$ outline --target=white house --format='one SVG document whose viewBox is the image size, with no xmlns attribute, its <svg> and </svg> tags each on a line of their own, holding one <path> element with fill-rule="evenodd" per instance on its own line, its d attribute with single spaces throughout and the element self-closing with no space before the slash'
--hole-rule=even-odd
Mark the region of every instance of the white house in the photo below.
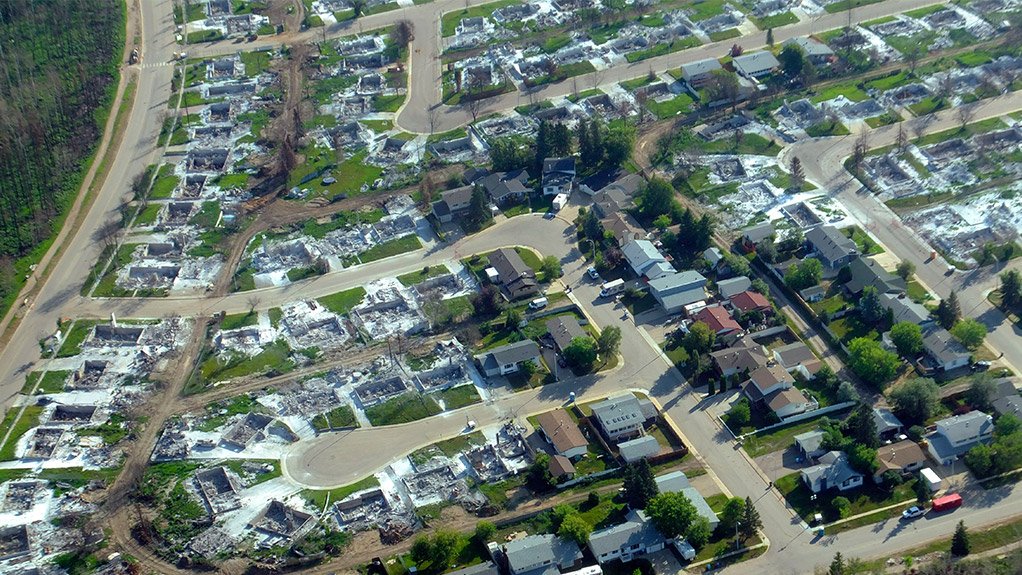
<svg viewBox="0 0 1022 575">
<path fill-rule="evenodd" d="M 947 418 L 936 422 L 936 430 L 926 436 L 928 451 L 933 459 L 943 465 L 949 465 L 973 447 L 982 443 L 990 443 L 994 429 L 993 418 L 989 415 L 980 411 L 973 411 L 968 413 Z"/>
<path fill-rule="evenodd" d="M 495 348 L 475 357 L 484 375 L 488 377 L 516 373 L 524 362 L 530 362 L 537 363 L 540 356 L 539 346 L 533 340 L 524 340 Z"/>
</svg>

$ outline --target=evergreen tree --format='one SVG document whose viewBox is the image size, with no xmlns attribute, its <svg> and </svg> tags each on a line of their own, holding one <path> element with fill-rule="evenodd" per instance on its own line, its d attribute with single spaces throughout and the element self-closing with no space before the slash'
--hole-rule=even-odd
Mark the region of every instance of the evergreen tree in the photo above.
<svg viewBox="0 0 1022 575">
<path fill-rule="evenodd" d="M 961 316 L 960 304 L 956 292 L 952 291 L 948 298 L 943 299 L 938 306 L 936 312 L 935 311 L 939 324 L 946 329 L 951 329 Z"/>
<path fill-rule="evenodd" d="M 550 143 L 550 155 L 554 157 L 561 157 L 570 155 L 572 151 L 572 139 L 569 131 L 566 125 L 562 123 L 557 123 L 551 128 Z"/>
<path fill-rule="evenodd" d="M 604 129 L 601 123 L 596 120 L 589 121 L 590 137 L 590 144 L 592 151 L 592 155 L 590 159 L 589 165 L 595 166 L 602 162 L 605 150 L 604 137 Z"/>
<path fill-rule="evenodd" d="M 579 121 L 576 130 L 576 136 L 580 160 L 582 164 L 587 166 L 592 165 L 592 160 L 594 155 L 593 151 L 591 135 L 588 120 L 583 119 Z"/>
<path fill-rule="evenodd" d="M 658 494 L 658 489 L 653 475 L 648 463 L 645 459 L 641 459 L 638 463 L 630 464 L 625 471 L 624 486 L 626 500 L 632 509 L 645 509 L 649 501 Z"/>
<path fill-rule="evenodd" d="M 742 520 L 739 529 L 743 536 L 747 538 L 755 535 L 756 531 L 762 527 L 762 520 L 750 497 L 746 497 Z"/>
<path fill-rule="evenodd" d="M 790 166 L 790 177 L 789 177 L 791 189 L 797 192 L 801 190 L 805 180 L 805 176 L 801 161 L 797 156 L 794 156 L 791 161 Z"/>
<path fill-rule="evenodd" d="M 537 132 L 535 150 L 535 155 L 533 163 L 533 171 L 534 175 L 541 174 L 544 160 L 550 156 L 550 148 L 549 144 L 550 138 L 550 127 L 547 121 L 541 119 Z"/>
<path fill-rule="evenodd" d="M 877 324 L 884 318 L 885 310 L 882 303 L 877 288 L 870 286 L 866 286 L 863 290 L 859 301 L 857 305 L 861 317 L 864 322 L 871 325 Z"/>
<path fill-rule="evenodd" d="M 1001 285 L 1000 289 L 1004 306 L 1010 308 L 1014 308 L 1022 302 L 1022 274 L 1017 270 L 1010 270 L 1000 275 Z"/>
<path fill-rule="evenodd" d="M 952 538 L 950 551 L 953 556 L 960 557 L 966 556 L 970 553 L 971 549 L 968 533 L 963 521 L 959 521 L 956 527 Z"/>
<path fill-rule="evenodd" d="M 880 440 L 878 436 L 873 418 L 872 408 L 864 403 L 860 403 L 847 418 L 843 424 L 843 430 L 845 434 L 861 444 L 874 449 L 880 446 Z"/>
<path fill-rule="evenodd" d="M 586 213 L 583 219 L 583 223 L 582 227 L 585 237 L 597 243 L 602 243 L 604 236 L 604 229 L 600 220 L 594 210 L 590 209 Z"/>
<path fill-rule="evenodd" d="M 478 230 L 492 218 L 489 208 L 485 193 L 480 186 L 476 186 L 472 194 L 468 211 L 466 218 L 471 228 Z"/>
<path fill-rule="evenodd" d="M 768 29 L 766 35 L 766 42 L 768 46 L 773 47 L 774 45 L 774 35 L 772 27 Z"/>
<path fill-rule="evenodd" d="M 846 575 L 846 567 L 844 559 L 841 553 L 837 552 L 827 571 L 827 575 Z"/>
</svg>

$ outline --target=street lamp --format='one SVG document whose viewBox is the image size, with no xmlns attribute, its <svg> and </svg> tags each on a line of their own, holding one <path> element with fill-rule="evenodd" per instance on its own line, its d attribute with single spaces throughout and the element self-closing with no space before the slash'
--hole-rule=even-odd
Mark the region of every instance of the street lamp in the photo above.
<svg viewBox="0 0 1022 575">
<path fill-rule="evenodd" d="M 739 529 L 741 525 L 741 521 L 736 521 L 735 528 L 735 550 L 737 551 L 739 547 L 738 537 L 739 535 Z"/>
</svg>

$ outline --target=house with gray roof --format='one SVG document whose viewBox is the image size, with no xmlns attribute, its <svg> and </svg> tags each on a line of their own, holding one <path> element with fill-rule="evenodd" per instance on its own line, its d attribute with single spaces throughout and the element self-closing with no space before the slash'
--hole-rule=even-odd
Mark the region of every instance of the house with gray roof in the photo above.
<svg viewBox="0 0 1022 575">
<path fill-rule="evenodd" d="M 699 515 L 707 519 L 709 523 L 711 531 L 719 524 L 719 519 L 716 514 L 710 507 L 701 493 L 691 485 L 684 473 L 679 470 L 654 477 L 659 493 L 682 493 L 693 505 Z"/>
<path fill-rule="evenodd" d="M 811 37 L 796 37 L 787 40 L 781 45 L 785 47 L 793 44 L 801 48 L 804 54 L 809 61 L 815 65 L 822 65 L 833 61 L 835 55 L 833 50 L 825 44 Z"/>
<path fill-rule="evenodd" d="M 758 244 L 775 235 L 775 231 L 771 221 L 760 223 L 741 229 L 742 241 L 745 248 L 752 251 Z"/>
<path fill-rule="evenodd" d="M 994 429 L 993 417 L 979 410 L 954 416 L 936 422 L 936 430 L 926 436 L 928 452 L 934 460 L 943 465 L 949 465 L 977 445 L 991 442 Z"/>
<path fill-rule="evenodd" d="M 705 277 L 693 270 L 687 270 L 683 272 L 664 275 L 647 282 L 650 293 L 669 315 L 680 312 L 687 306 L 706 300 L 707 296 L 705 288 L 707 281 Z"/>
<path fill-rule="evenodd" d="M 875 407 L 872 411 L 872 418 L 876 432 L 880 438 L 885 439 L 889 438 L 902 432 L 904 428 L 903 424 L 890 409 L 881 407 Z"/>
<path fill-rule="evenodd" d="M 848 264 L 859 255 L 858 249 L 855 243 L 835 227 L 826 225 L 812 228 L 805 235 L 806 244 L 813 250 L 813 256 L 820 260 L 825 266 L 831 269 L 838 269 Z"/>
<path fill-rule="evenodd" d="M 722 298 L 729 299 L 735 295 L 751 288 L 751 280 L 745 276 L 736 277 L 718 281 L 716 286 L 718 291 Z"/>
<path fill-rule="evenodd" d="M 994 381 L 996 385 L 995 391 L 991 400 L 991 405 L 993 409 L 999 416 L 1010 415 L 1022 419 L 1022 397 L 1014 385 L 1012 378 L 1002 378 Z"/>
<path fill-rule="evenodd" d="M 631 392 L 622 395 L 604 400 L 591 406 L 592 416 L 601 430 L 611 442 L 637 437 L 644 434 L 644 423 L 647 418 L 637 398 Z"/>
<path fill-rule="evenodd" d="M 760 78 L 771 74 L 781 65 L 775 56 L 769 51 L 759 51 L 740 55 L 733 58 L 732 65 L 737 73 L 750 79 Z"/>
<path fill-rule="evenodd" d="M 706 85 L 713 76 L 713 72 L 722 68 L 718 60 L 714 58 L 709 58 L 681 65 L 681 73 L 682 79 L 694 89 L 698 89 Z"/>
<path fill-rule="evenodd" d="M 531 177 L 525 169 L 520 169 L 509 172 L 498 172 L 487 175 L 478 180 L 478 185 L 483 187 L 491 201 L 498 205 L 505 205 L 509 203 L 525 200 L 529 190 L 524 186 Z"/>
<path fill-rule="evenodd" d="M 879 296 L 882 307 L 891 311 L 894 323 L 905 321 L 920 325 L 930 325 L 935 321 L 926 307 L 914 301 L 904 293 L 883 293 Z"/>
<path fill-rule="evenodd" d="M 623 255 L 636 275 L 642 276 L 657 263 L 665 263 L 667 260 L 651 242 L 647 240 L 636 240 L 625 243 L 621 248 Z"/>
<path fill-rule="evenodd" d="M 968 350 L 945 329 L 941 327 L 933 326 L 923 332 L 923 342 L 924 350 L 929 357 L 940 370 L 948 371 L 969 365 L 971 355 Z"/>
<path fill-rule="evenodd" d="M 576 337 L 589 338 L 589 334 L 584 330 L 574 315 L 568 315 L 554 317 L 546 321 L 546 327 L 550 336 L 553 340 L 555 347 L 559 352 L 563 352 L 571 343 Z"/>
<path fill-rule="evenodd" d="M 557 575 L 560 570 L 572 568 L 582 559 L 582 554 L 577 544 L 550 534 L 544 535 L 532 535 L 510 541 L 499 547 L 495 545 L 490 546 L 491 553 L 498 552 L 504 555 L 509 571 L 513 575 Z M 499 560 L 495 556 L 494 561 L 500 564 Z"/>
<path fill-rule="evenodd" d="M 801 477 L 806 486 L 814 493 L 818 493 L 832 489 L 843 491 L 859 487 L 863 484 L 864 476 L 852 468 L 845 453 L 840 451 L 830 451 L 821 456 L 817 465 L 801 470 Z"/>
<path fill-rule="evenodd" d="M 539 347 L 533 340 L 524 340 L 498 347 L 476 356 L 475 358 L 481 370 L 485 376 L 490 377 L 501 375 L 507 375 L 518 371 L 524 362 L 532 362 L 538 364 L 540 353 Z"/>
<path fill-rule="evenodd" d="M 547 158 L 543 160 L 542 177 L 542 187 L 544 195 L 556 195 L 562 193 L 570 193 L 576 176 L 575 157 L 564 157 L 562 158 Z"/>
<path fill-rule="evenodd" d="M 664 549 L 665 539 L 641 510 L 629 510 L 624 523 L 593 532 L 590 536 L 588 544 L 589 549 L 597 561 L 601 564 L 616 560 L 629 561 L 637 557 Z"/>
<path fill-rule="evenodd" d="M 860 256 L 852 260 L 848 265 L 852 276 L 845 285 L 846 291 L 853 295 L 859 295 L 866 286 L 873 286 L 880 294 L 893 292 L 898 293 L 906 291 L 906 284 L 904 280 L 883 269 L 879 263 L 869 258 L 864 258 Z"/>
<path fill-rule="evenodd" d="M 734 375 L 753 371 L 768 364 L 769 360 L 767 354 L 762 346 L 754 342 L 749 338 L 743 338 L 738 345 L 711 352 L 710 356 L 719 374 L 723 377 L 729 377 Z"/>
<path fill-rule="evenodd" d="M 512 300 L 539 292 L 539 287 L 534 270 L 526 264 L 514 249 L 506 248 L 501 248 L 491 253 L 488 257 L 489 263 L 497 272 L 500 283 L 506 292 L 507 297 Z"/>
<path fill-rule="evenodd" d="M 474 188 L 470 185 L 466 185 L 461 187 L 446 191 L 441 194 L 441 199 L 432 204 L 432 211 L 436 218 L 442 223 L 448 223 L 452 221 L 457 217 L 464 214 L 469 208 Z"/>
</svg>

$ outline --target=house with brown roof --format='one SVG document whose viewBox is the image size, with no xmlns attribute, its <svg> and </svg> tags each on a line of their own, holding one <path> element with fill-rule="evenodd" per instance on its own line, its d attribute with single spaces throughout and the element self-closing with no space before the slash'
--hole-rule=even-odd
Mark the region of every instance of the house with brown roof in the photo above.
<svg viewBox="0 0 1022 575">
<path fill-rule="evenodd" d="M 605 229 L 610 232 L 617 241 L 619 245 L 623 245 L 627 242 L 644 238 L 647 234 L 633 216 L 626 212 L 615 212 L 600 221 Z"/>
<path fill-rule="evenodd" d="M 564 479 L 569 480 L 573 478 L 576 471 L 570 459 L 561 455 L 555 455 L 550 458 L 548 465 L 548 469 L 552 477 L 556 480 Z"/>
<path fill-rule="evenodd" d="M 800 391 L 794 387 L 794 377 L 778 364 L 771 364 L 757 369 L 750 373 L 748 382 L 742 390 L 750 401 L 763 407 L 769 409 L 781 419 L 816 409 L 819 405 L 813 400 L 808 398 Z"/>
<path fill-rule="evenodd" d="M 541 434 L 554 448 L 557 454 L 572 459 L 577 458 L 586 454 L 588 450 L 588 443 L 578 427 L 565 410 L 561 409 L 555 409 L 536 416 L 536 420 Z"/>
<path fill-rule="evenodd" d="M 747 313 L 753 311 L 759 311 L 765 314 L 772 312 L 772 307 L 768 299 L 762 294 L 750 290 L 746 290 L 733 295 L 730 299 L 732 306 L 737 310 L 743 313 Z"/>
<path fill-rule="evenodd" d="M 762 346 L 754 342 L 748 338 L 744 338 L 738 345 L 712 352 L 710 356 L 718 373 L 723 377 L 728 377 L 738 374 L 747 373 L 767 365 L 768 357 Z"/>
<path fill-rule="evenodd" d="M 811 379 L 815 377 L 816 373 L 822 368 L 823 364 L 816 356 L 810 348 L 802 341 L 793 343 L 773 349 L 773 357 L 775 361 L 787 371 L 792 374 L 797 372 L 807 379 Z"/>
<path fill-rule="evenodd" d="M 806 397 L 801 391 L 793 387 L 778 391 L 765 398 L 765 404 L 778 418 L 783 419 L 809 411 L 815 410 L 819 404 L 813 400 Z"/>
<path fill-rule="evenodd" d="M 693 322 L 701 322 L 705 324 L 715 333 L 719 336 L 742 330 L 742 328 L 726 309 L 720 306 L 704 307 L 704 308 L 692 316 Z"/>
<path fill-rule="evenodd" d="M 539 287 L 534 270 L 526 264 L 514 249 L 502 248 L 491 253 L 488 257 L 489 263 L 497 272 L 499 281 L 509 299 L 513 300 L 539 292 Z"/>
<path fill-rule="evenodd" d="M 889 471 L 894 471 L 902 475 L 916 471 L 922 468 L 926 463 L 927 455 L 917 443 L 908 439 L 877 448 L 877 457 L 878 467 L 873 476 L 874 482 L 879 483 L 883 482 L 883 475 Z"/>
</svg>

